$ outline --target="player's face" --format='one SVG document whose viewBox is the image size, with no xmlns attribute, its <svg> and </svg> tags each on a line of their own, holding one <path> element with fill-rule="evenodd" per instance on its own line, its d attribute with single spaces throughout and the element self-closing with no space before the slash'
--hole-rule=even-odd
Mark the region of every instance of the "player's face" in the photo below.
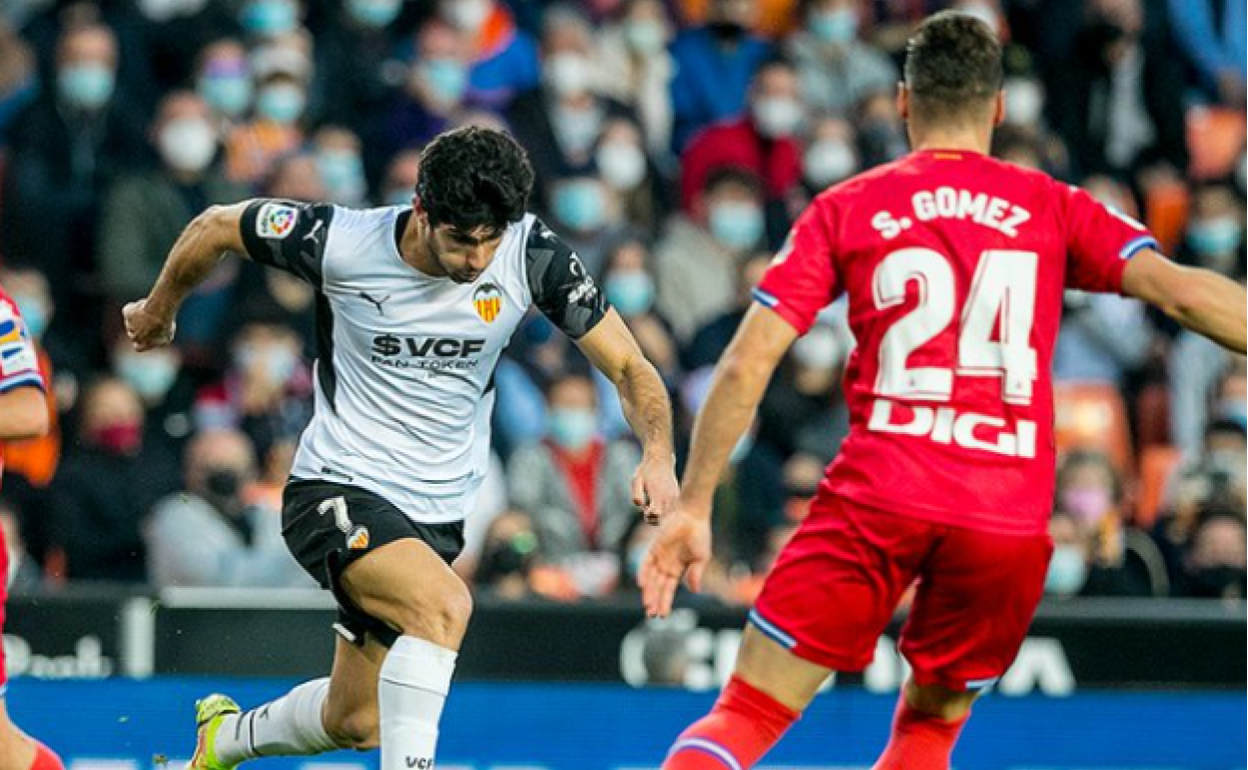
<svg viewBox="0 0 1248 770">
<path fill-rule="evenodd" d="M 444 223 L 432 230 L 431 249 L 434 257 L 447 276 L 457 283 L 473 283 L 486 270 L 492 261 L 502 237 L 502 232 L 495 232 L 484 226 L 465 232 Z"/>
</svg>

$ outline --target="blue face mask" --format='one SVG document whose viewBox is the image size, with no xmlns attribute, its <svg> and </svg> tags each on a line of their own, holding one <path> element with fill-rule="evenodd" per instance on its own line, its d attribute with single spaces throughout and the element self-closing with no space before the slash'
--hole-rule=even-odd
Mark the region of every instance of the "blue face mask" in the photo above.
<svg viewBox="0 0 1248 770">
<path fill-rule="evenodd" d="M 293 3 L 288 0 L 254 0 L 243 7 L 240 22 L 243 28 L 249 34 L 265 37 L 273 37 L 293 31 L 297 23 L 296 9 Z"/>
<path fill-rule="evenodd" d="M 551 439 L 557 446 L 570 451 L 578 451 L 588 446 L 596 434 L 597 422 L 595 413 L 589 410 L 574 408 L 556 408 L 551 411 L 549 422 L 549 434 Z"/>
<path fill-rule="evenodd" d="M 857 34 L 858 26 L 858 15 L 852 8 L 841 8 L 835 10 L 813 13 L 809 19 L 809 27 L 812 34 L 823 43 L 838 45 L 844 45 L 854 40 Z"/>
<path fill-rule="evenodd" d="M 1188 227 L 1187 240 L 1193 251 L 1199 257 L 1204 258 L 1224 255 L 1236 251 L 1241 239 L 1241 225 L 1233 216 L 1224 216 L 1213 219 L 1195 222 Z"/>
<path fill-rule="evenodd" d="M 58 73 L 57 82 L 60 95 L 71 106 L 86 110 L 95 110 L 105 105 L 113 95 L 115 84 L 115 75 L 112 69 L 101 63 L 90 62 L 66 65 Z"/>
<path fill-rule="evenodd" d="M 246 75 L 232 75 L 226 76 L 208 75 L 200 78 L 197 85 L 199 93 L 212 108 L 223 115 L 233 118 L 242 115 L 250 104 L 252 96 L 252 83 Z"/>
<path fill-rule="evenodd" d="M 412 190 L 408 188 L 395 188 L 385 193 L 383 197 L 383 201 L 385 205 L 396 206 L 407 206 L 411 205 L 414 195 Z"/>
<path fill-rule="evenodd" d="M 448 59 L 429 59 L 421 63 L 421 71 L 429 86 L 437 97 L 442 101 L 448 103 L 459 103 L 467 89 L 469 82 L 469 74 L 467 68 L 459 61 Z"/>
<path fill-rule="evenodd" d="M 758 245 L 764 231 L 764 223 L 762 211 L 756 204 L 737 201 L 724 201 L 711 206 L 709 224 L 711 234 L 723 245 L 734 251 L 742 251 Z"/>
<path fill-rule="evenodd" d="M 348 13 L 357 23 L 366 28 L 379 29 L 386 27 L 399 15 L 402 5 L 402 0 L 351 0 L 347 5 Z"/>
<path fill-rule="evenodd" d="M 341 150 L 325 150 L 317 154 L 317 163 L 320 173 L 332 200 L 344 204 L 358 204 L 362 201 L 366 192 L 366 183 L 362 161 L 355 152 Z"/>
<path fill-rule="evenodd" d="M 169 391 L 177 377 L 179 369 L 178 361 L 173 356 L 156 354 L 125 354 L 117 360 L 116 366 L 118 375 L 133 388 L 145 401 L 154 401 L 160 399 Z"/>
<path fill-rule="evenodd" d="M 1046 575 L 1044 590 L 1046 594 L 1066 597 L 1073 596 L 1081 590 L 1087 578 L 1087 565 L 1080 549 L 1072 545 L 1059 545 L 1055 547 Z"/>
<path fill-rule="evenodd" d="M 593 181 L 583 180 L 563 184 L 556 189 L 553 199 L 553 207 L 556 218 L 571 229 L 578 232 L 591 232 L 601 227 L 606 222 L 606 203 L 601 189 Z"/>
<path fill-rule="evenodd" d="M 31 337 L 37 339 L 43 335 L 47 328 L 50 321 L 50 314 L 43 300 L 24 294 L 14 294 L 13 300 Z"/>
<path fill-rule="evenodd" d="M 638 271 L 633 272 L 617 273 L 608 276 L 605 281 L 604 289 L 608 300 L 622 316 L 628 317 L 642 314 L 649 310 L 653 303 L 655 288 L 653 280 L 648 274 Z"/>
<path fill-rule="evenodd" d="M 259 115 L 273 122 L 284 124 L 291 124 L 297 122 L 302 115 L 305 107 L 305 98 L 301 90 L 294 85 L 282 84 L 267 87 L 260 92 L 257 99 L 256 108 Z"/>
</svg>

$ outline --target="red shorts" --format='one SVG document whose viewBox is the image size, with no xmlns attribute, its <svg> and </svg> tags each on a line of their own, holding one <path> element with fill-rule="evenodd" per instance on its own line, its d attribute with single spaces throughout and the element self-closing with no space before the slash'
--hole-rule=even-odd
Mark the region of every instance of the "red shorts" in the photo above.
<svg viewBox="0 0 1248 770">
<path fill-rule="evenodd" d="M 779 557 L 749 618 L 759 630 L 803 659 L 838 671 L 859 671 L 871 663 L 877 639 L 886 628 L 904 591 L 918 578 L 912 609 L 901 633 L 899 646 L 919 685 L 939 685 L 957 691 L 983 688 L 998 679 L 1015 659 L 1040 600 L 1052 546 L 1047 534 L 1016 536 L 985 533 L 876 510 L 827 493 L 821 488 L 808 516 Z"/>
</svg>

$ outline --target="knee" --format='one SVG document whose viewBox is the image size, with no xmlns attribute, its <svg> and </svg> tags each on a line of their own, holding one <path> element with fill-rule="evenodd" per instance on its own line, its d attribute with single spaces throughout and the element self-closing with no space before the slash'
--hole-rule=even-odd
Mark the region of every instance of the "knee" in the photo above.
<svg viewBox="0 0 1248 770">
<path fill-rule="evenodd" d="M 432 590 L 426 588 L 406 602 L 399 624 L 401 630 L 405 635 L 418 636 L 445 647 L 457 649 L 464 635 L 473 610 L 472 597 L 466 585 L 460 581 L 456 580 Z"/>
<path fill-rule="evenodd" d="M 323 717 L 324 727 L 329 736 L 341 747 L 364 751 L 378 748 L 380 744 L 379 715 L 376 706 L 355 709 L 350 711 L 337 707 L 332 701 L 327 701 Z"/>
<path fill-rule="evenodd" d="M 910 707 L 920 712 L 948 721 L 960 720 L 968 714 L 978 693 L 957 691 L 936 685 L 917 685 L 910 679 L 905 686 L 905 698 Z"/>
</svg>

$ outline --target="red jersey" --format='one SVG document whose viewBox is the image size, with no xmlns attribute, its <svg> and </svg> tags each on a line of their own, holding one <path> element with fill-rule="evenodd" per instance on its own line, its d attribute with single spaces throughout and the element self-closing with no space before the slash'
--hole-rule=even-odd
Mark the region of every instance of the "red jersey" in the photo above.
<svg viewBox="0 0 1248 770">
<path fill-rule="evenodd" d="M 805 334 L 819 311 L 844 292 L 848 294 L 849 322 L 858 344 L 848 361 L 844 384 L 852 428 L 825 480 L 832 492 L 868 506 L 938 522 L 1003 534 L 1044 533 L 1052 509 L 1055 465 L 1050 364 L 1060 321 L 1064 288 L 1117 293 L 1127 258 L 1156 243 L 1142 225 L 1103 206 L 1086 193 L 1044 175 L 967 151 L 924 151 L 867 172 L 827 190 L 801 215 L 754 297 Z"/>
<path fill-rule="evenodd" d="M 32 386 L 44 389 L 44 382 L 39 369 L 39 361 L 34 344 L 15 304 L 1 286 L 0 289 L 0 395 L 17 387 Z M 3 442 L 0 442 L 0 474 L 3 470 Z"/>
</svg>

